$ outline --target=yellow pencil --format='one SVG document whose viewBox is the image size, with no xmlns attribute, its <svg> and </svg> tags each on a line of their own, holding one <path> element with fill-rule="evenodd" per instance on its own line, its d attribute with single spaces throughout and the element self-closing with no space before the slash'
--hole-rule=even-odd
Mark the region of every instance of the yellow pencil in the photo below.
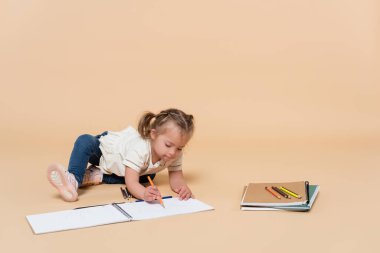
<svg viewBox="0 0 380 253">
<path fill-rule="evenodd" d="M 284 187 L 280 187 L 280 191 L 281 190 L 290 195 L 296 198 L 301 199 L 301 196 L 296 193 L 293 192 L 289 190 Z"/>
<path fill-rule="evenodd" d="M 154 187 L 155 187 L 154 183 L 153 182 L 150 177 L 151 176 L 148 176 L 148 180 L 149 180 L 151 186 Z M 159 200 L 161 205 L 165 208 L 162 198 L 160 196 Z"/>
</svg>

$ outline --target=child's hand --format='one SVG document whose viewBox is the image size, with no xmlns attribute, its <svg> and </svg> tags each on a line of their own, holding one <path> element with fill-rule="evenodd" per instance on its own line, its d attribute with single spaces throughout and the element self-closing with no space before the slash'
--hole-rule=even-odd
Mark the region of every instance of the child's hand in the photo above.
<svg viewBox="0 0 380 253">
<path fill-rule="evenodd" d="M 192 193 L 188 186 L 187 185 L 183 185 L 178 188 L 174 190 L 179 196 L 178 195 L 180 201 L 181 200 L 187 200 L 192 197 Z"/>
<path fill-rule="evenodd" d="M 152 186 L 150 186 L 146 188 L 144 194 L 144 200 L 148 202 L 150 202 L 161 198 L 161 194 L 157 188 Z"/>
</svg>

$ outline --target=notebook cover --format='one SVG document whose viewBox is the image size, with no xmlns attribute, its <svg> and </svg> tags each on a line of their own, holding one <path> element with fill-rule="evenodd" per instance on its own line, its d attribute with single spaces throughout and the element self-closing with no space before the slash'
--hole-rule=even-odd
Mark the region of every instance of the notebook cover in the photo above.
<svg viewBox="0 0 380 253">
<path fill-rule="evenodd" d="M 247 186 L 240 205 L 251 206 L 262 206 L 273 207 L 280 206 L 301 205 L 306 204 L 307 198 L 306 190 L 305 185 L 305 181 L 299 181 L 295 182 L 259 183 L 251 183 Z M 281 196 L 281 199 L 278 199 L 265 189 L 265 187 L 271 187 L 274 186 L 279 187 L 284 187 L 300 195 L 302 197 L 299 199 L 289 195 L 290 198 L 286 198 Z"/>
<path fill-rule="evenodd" d="M 309 190 L 310 200 L 309 204 L 306 204 L 298 206 L 290 205 L 292 206 L 279 206 L 275 207 L 257 206 L 241 206 L 241 210 L 246 211 L 252 211 L 271 210 L 278 210 L 297 211 L 309 211 L 312 207 L 317 197 L 319 190 L 320 186 L 318 185 L 310 185 Z"/>
</svg>

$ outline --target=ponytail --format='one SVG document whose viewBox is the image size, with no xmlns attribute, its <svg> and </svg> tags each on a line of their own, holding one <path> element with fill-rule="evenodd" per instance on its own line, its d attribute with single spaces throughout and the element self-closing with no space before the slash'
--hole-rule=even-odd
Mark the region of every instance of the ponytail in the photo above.
<svg viewBox="0 0 380 253">
<path fill-rule="evenodd" d="M 166 123 L 170 121 L 174 122 L 181 129 L 182 133 L 192 136 L 194 129 L 194 120 L 193 115 L 187 114 L 180 110 L 171 108 L 166 110 L 161 111 L 158 115 L 151 112 L 144 113 L 139 122 L 138 127 L 138 131 L 142 138 L 146 139 L 150 139 L 150 133 L 152 129 L 157 129 L 158 132 L 162 126 Z"/>
<path fill-rule="evenodd" d="M 155 118 L 156 115 L 154 113 L 150 112 L 147 112 L 143 114 L 143 115 L 140 119 L 138 126 L 138 131 L 141 136 L 145 139 L 149 138 L 150 136 L 151 126 L 151 122 L 153 118 Z"/>
</svg>

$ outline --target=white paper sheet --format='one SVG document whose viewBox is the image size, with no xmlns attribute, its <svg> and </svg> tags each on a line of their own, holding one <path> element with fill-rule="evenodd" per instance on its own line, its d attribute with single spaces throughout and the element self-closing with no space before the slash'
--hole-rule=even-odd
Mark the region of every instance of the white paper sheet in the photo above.
<svg viewBox="0 0 380 253">
<path fill-rule="evenodd" d="M 98 206 L 94 207 L 77 209 L 54 212 L 32 215 L 26 217 L 31 226 L 33 230 L 36 234 L 73 229 L 95 226 L 113 223 L 128 221 L 127 217 L 126 217 L 119 211 L 111 205 L 106 205 L 102 206 Z"/>
<path fill-rule="evenodd" d="M 130 221 L 131 219 L 127 217 L 111 204 L 108 204 L 103 206 L 97 206 L 85 208 L 46 213 L 41 214 L 29 215 L 26 217 L 35 234 L 47 233 L 52 232 L 74 229 L 96 226 L 114 223 Z M 118 204 L 120 207 L 133 217 L 132 220 L 142 220 L 181 214 L 185 214 L 209 210 L 214 208 L 198 200 L 192 199 L 185 201 L 181 201 L 176 198 L 169 199 L 164 199 L 165 209 L 158 203 L 154 203 L 138 202 Z"/>
<path fill-rule="evenodd" d="M 165 208 L 160 205 L 161 204 L 155 203 L 139 202 L 133 203 L 127 203 L 119 205 L 121 207 L 129 214 L 133 217 L 133 220 L 142 220 L 177 215 L 197 212 L 209 210 L 215 209 L 214 208 L 196 199 L 192 199 L 180 201 L 178 198 L 171 198 L 169 199 L 163 199 Z"/>
</svg>

